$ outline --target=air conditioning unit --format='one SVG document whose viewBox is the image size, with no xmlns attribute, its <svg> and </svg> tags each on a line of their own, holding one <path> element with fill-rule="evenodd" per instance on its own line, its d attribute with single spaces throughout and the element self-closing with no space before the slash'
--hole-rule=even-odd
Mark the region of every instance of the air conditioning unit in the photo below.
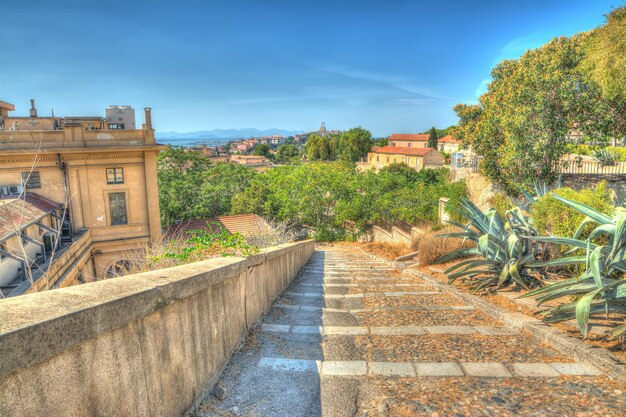
<svg viewBox="0 0 626 417">
<path fill-rule="evenodd" d="M 23 186 L 21 185 L 11 185 L 13 186 L 8 186 L 10 195 L 17 195 L 21 194 L 23 190 Z"/>
<path fill-rule="evenodd" d="M 0 189 L 0 194 L 4 195 L 5 196 L 16 196 L 21 194 L 23 190 L 23 186 L 21 185 L 11 185 L 9 186 L 1 186 Z"/>
</svg>

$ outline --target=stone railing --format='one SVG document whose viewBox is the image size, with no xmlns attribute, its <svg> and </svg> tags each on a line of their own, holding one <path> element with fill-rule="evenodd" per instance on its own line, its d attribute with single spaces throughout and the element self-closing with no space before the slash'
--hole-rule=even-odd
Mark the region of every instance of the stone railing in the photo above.
<svg viewBox="0 0 626 417">
<path fill-rule="evenodd" d="M 195 407 L 200 399 L 211 390 L 233 351 L 259 317 L 290 282 L 314 251 L 314 241 L 303 241 L 275 247 L 247 258 L 218 258 L 176 267 L 0 300 L 0 414 L 14 417 L 39 415 L 62 416 L 95 416 L 105 415 L 134 416 L 183 416 Z"/>
<path fill-rule="evenodd" d="M 73 241 L 56 256 L 46 270 L 45 275 L 35 282 L 33 286 L 27 292 L 36 292 L 62 285 L 65 273 L 76 263 L 86 256 L 90 256 L 91 243 L 91 231 L 88 229 L 79 232 Z"/>
</svg>

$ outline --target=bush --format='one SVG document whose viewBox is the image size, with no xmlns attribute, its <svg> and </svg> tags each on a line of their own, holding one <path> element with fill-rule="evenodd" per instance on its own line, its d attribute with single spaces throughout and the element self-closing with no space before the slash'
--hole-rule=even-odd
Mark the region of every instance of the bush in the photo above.
<svg viewBox="0 0 626 417">
<path fill-rule="evenodd" d="M 576 145 L 570 145 L 568 148 L 568 152 L 574 154 L 585 156 L 592 156 L 595 151 L 602 149 L 604 149 L 616 155 L 618 161 L 626 162 L 626 147 L 615 147 L 609 146 L 605 147 L 597 146 L 592 146 L 584 144 L 578 144 Z"/>
<path fill-rule="evenodd" d="M 458 249 L 465 248 L 473 246 L 471 242 L 467 241 L 463 243 L 462 239 L 450 238 L 438 238 L 437 235 L 444 233 L 453 233 L 459 230 L 450 226 L 445 228 L 436 230 L 430 230 L 413 241 L 412 249 L 418 252 L 417 258 L 420 265 L 427 265 L 432 263 L 437 259 L 446 254 Z"/>
<path fill-rule="evenodd" d="M 494 194 L 491 200 L 491 207 L 495 209 L 500 215 L 504 217 L 505 213 L 514 207 L 513 203 L 511 201 L 508 197 L 505 192 L 501 192 Z"/>
<path fill-rule="evenodd" d="M 544 236 L 548 235 L 564 237 L 573 237 L 585 216 L 579 212 L 556 200 L 549 193 L 536 201 L 531 206 L 533 225 L 537 230 L 539 234 Z M 607 187 L 606 182 L 602 182 L 593 189 L 584 189 L 580 191 L 576 191 L 570 188 L 560 188 L 553 192 L 572 201 L 585 204 L 604 214 L 611 214 L 614 208 L 612 203 L 611 192 Z M 585 227 L 580 238 L 585 239 L 593 229 L 592 224 Z"/>
<path fill-rule="evenodd" d="M 399 243 L 377 242 L 371 242 L 363 245 L 363 249 L 367 252 L 371 253 L 378 256 L 383 257 L 390 260 L 394 260 L 399 257 L 403 255 L 408 253 L 410 251 L 404 245 Z"/>
</svg>

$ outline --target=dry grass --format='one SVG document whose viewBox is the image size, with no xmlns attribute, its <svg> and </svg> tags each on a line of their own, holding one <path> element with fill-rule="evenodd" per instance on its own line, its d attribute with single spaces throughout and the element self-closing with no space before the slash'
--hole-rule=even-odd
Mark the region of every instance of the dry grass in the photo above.
<svg viewBox="0 0 626 417">
<path fill-rule="evenodd" d="M 450 227 L 435 231 L 429 231 L 422 235 L 413 242 L 413 249 L 418 252 L 417 258 L 421 266 L 431 264 L 440 257 L 452 251 L 460 248 L 473 246 L 471 242 L 467 242 L 463 243 L 462 239 L 452 238 L 438 238 L 437 235 L 459 231 L 455 228 Z"/>
<path fill-rule="evenodd" d="M 374 255 L 382 257 L 390 260 L 394 260 L 398 257 L 411 252 L 411 250 L 402 244 L 391 243 L 381 242 L 370 242 L 362 245 L 362 248 L 366 251 Z"/>
</svg>

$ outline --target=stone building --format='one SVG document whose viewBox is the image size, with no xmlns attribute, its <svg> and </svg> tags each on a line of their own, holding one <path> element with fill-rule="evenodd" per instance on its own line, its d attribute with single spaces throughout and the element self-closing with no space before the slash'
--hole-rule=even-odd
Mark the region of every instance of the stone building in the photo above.
<svg viewBox="0 0 626 417">
<path fill-rule="evenodd" d="M 83 122 L 89 119 L 75 120 L 66 119 L 57 129 L 21 130 L 0 130 L 0 223 L 0 289 L 6 295 L 17 295 L 45 288 L 61 287 L 102 278 L 126 266 L 128 262 L 124 258 L 128 251 L 141 250 L 151 243 L 160 240 L 161 233 L 156 164 L 156 155 L 165 147 L 156 143 L 152 126 L 150 108 L 145 108 L 145 125 L 140 130 L 126 130 L 91 128 Z M 42 126 L 48 126 L 37 114 Z"/>
<path fill-rule="evenodd" d="M 401 147 L 420 148 L 424 148 L 428 147 L 427 144 L 429 138 L 429 134 L 392 134 L 389 138 L 388 142 L 389 146 Z"/>
<path fill-rule="evenodd" d="M 422 168 L 437 168 L 443 166 L 443 155 L 435 149 L 431 148 L 425 148 L 390 146 L 385 146 L 378 148 L 372 148 L 372 151 L 368 153 L 368 162 L 370 166 L 376 169 L 380 169 L 395 163 L 404 163 L 419 172 Z"/>
<path fill-rule="evenodd" d="M 459 151 L 461 143 L 461 141 L 449 135 L 443 137 L 438 139 L 437 144 L 438 150 L 441 152 L 451 153 Z"/>
</svg>

